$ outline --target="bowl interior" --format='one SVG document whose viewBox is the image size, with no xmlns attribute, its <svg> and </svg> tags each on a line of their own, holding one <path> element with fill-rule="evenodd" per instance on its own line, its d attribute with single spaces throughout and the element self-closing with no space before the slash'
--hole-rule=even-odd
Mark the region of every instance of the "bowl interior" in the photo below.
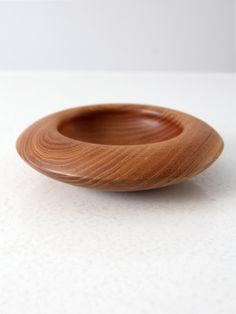
<svg viewBox="0 0 236 314">
<path fill-rule="evenodd" d="M 130 109 L 125 109 L 113 108 L 115 109 L 86 110 L 70 119 L 62 122 L 59 126 L 58 129 L 63 135 L 80 141 L 108 145 L 134 145 L 145 144 L 164 141 L 175 137 L 181 133 L 183 129 L 180 123 L 178 123 L 172 116 L 153 110 L 145 110 L 140 108 Z"/>
</svg>

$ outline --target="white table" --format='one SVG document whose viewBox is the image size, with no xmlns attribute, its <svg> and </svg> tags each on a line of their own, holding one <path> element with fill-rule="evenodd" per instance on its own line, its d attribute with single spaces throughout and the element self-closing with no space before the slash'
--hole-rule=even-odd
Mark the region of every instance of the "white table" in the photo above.
<svg viewBox="0 0 236 314">
<path fill-rule="evenodd" d="M 7 314 L 77 314 L 170 313 L 213 314 L 218 313 L 229 314 L 236 313 L 236 121 L 236 78 L 234 74 L 187 74 L 127 73 L 0 73 L 0 174 L 0 314 Z M 225 150 L 220 159 L 209 169 L 197 177 L 185 183 L 164 189 L 137 193 L 108 193 L 70 186 L 50 179 L 34 171 L 19 158 L 14 147 L 16 138 L 25 127 L 44 115 L 69 107 L 104 102 L 134 102 L 160 105 L 175 108 L 200 117 L 216 128 L 225 140 Z"/>
</svg>

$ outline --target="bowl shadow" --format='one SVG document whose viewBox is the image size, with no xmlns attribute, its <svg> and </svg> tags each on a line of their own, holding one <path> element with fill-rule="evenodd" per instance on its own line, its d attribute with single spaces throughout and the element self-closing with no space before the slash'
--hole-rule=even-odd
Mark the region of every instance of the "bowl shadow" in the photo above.
<svg viewBox="0 0 236 314">
<path fill-rule="evenodd" d="M 170 186 L 152 190 L 141 191 L 127 192 L 108 192 L 110 193 L 100 191 L 96 193 L 101 193 L 105 197 L 113 198 L 115 200 L 125 200 L 130 201 L 132 200 L 136 202 L 138 201 L 147 203 L 148 202 L 170 202 L 176 203 L 177 202 L 190 202 L 206 200 L 208 196 L 203 187 L 200 186 L 192 180 Z"/>
<path fill-rule="evenodd" d="M 227 161 L 221 160 L 197 176 L 182 183 L 152 190 L 129 192 L 112 192 L 96 191 L 97 196 L 101 196 L 111 198 L 114 200 L 138 201 L 143 202 L 156 202 L 160 203 L 164 202 L 179 203 L 183 203 L 204 202 L 208 200 L 216 200 L 223 197 L 227 194 L 234 194 L 234 189 L 236 189 L 236 181 Z M 231 182 L 230 184 L 226 182 L 225 177 L 229 178 Z"/>
</svg>

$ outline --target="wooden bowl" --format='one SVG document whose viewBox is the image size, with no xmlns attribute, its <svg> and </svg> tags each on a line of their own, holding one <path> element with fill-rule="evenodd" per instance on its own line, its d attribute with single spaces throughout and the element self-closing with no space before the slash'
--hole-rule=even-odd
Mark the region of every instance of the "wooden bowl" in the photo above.
<svg viewBox="0 0 236 314">
<path fill-rule="evenodd" d="M 17 150 L 21 157 L 33 167 L 40 172 L 55 179 L 72 184 L 92 188 L 114 191 L 129 191 L 154 189 L 178 183 L 198 174 L 211 165 L 218 157 L 223 149 L 223 141 L 214 129 L 199 119 L 184 113 L 162 107 L 127 104 L 105 104 L 73 108 L 50 115 L 36 122 L 24 131 L 17 140 Z"/>
</svg>

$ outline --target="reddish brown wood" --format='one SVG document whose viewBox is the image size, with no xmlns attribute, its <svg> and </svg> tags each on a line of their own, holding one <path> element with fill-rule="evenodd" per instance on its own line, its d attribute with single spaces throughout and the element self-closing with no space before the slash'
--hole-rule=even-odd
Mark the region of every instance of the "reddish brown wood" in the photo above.
<svg viewBox="0 0 236 314">
<path fill-rule="evenodd" d="M 128 191 L 152 189 L 174 184 L 185 180 L 201 172 L 213 163 L 223 150 L 223 141 L 216 131 L 204 122 L 194 117 L 184 113 L 161 107 L 125 104 L 110 104 L 89 106 L 70 109 L 50 115 L 38 121 L 25 130 L 17 140 L 17 149 L 22 158 L 34 168 L 44 174 L 64 182 L 87 187 L 115 191 Z"/>
</svg>

